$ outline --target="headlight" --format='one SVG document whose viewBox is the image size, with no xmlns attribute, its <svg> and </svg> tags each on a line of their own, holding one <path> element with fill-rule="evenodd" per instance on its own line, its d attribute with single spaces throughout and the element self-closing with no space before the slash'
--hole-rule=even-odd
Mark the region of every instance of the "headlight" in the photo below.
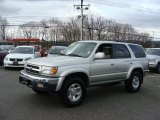
<svg viewBox="0 0 160 120">
<path fill-rule="evenodd" d="M 5 57 L 4 60 L 8 60 L 8 57 Z"/>
<path fill-rule="evenodd" d="M 53 67 L 43 66 L 42 65 L 41 74 L 51 75 L 55 75 L 57 72 L 58 68 L 57 67 Z"/>
<path fill-rule="evenodd" d="M 25 61 L 27 61 L 32 58 L 30 56 L 29 58 L 25 58 Z"/>
</svg>

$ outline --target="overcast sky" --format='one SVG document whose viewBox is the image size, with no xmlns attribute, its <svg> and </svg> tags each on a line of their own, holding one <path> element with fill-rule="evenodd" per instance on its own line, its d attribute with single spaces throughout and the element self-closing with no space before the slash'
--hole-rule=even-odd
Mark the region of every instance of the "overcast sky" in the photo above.
<svg viewBox="0 0 160 120">
<path fill-rule="evenodd" d="M 150 35 L 153 35 L 153 30 L 155 36 L 159 38 L 158 34 L 160 34 L 160 0 L 132 0 L 134 1 L 128 0 L 84 0 L 84 4 L 90 4 L 90 9 L 86 11 L 85 10 L 85 14 L 91 14 L 100 15 L 104 17 L 109 19 L 113 19 L 119 23 L 130 24 L 136 28 L 140 31 L 146 31 L 150 33 Z M 8 21 L 12 24 L 18 24 L 33 20 L 38 21 L 42 19 L 54 17 L 57 17 L 64 20 L 68 18 L 68 17 L 72 17 L 79 14 L 81 12 L 79 11 L 75 10 L 73 5 L 76 4 L 80 4 L 80 0 L 0 0 L 0 16 L 6 17 Z"/>
</svg>

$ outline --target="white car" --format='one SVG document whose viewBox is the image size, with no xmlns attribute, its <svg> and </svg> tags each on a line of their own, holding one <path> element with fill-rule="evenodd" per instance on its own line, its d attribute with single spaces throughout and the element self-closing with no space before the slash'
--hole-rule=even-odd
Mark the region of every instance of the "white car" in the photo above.
<svg viewBox="0 0 160 120">
<path fill-rule="evenodd" d="M 18 46 L 14 49 L 13 53 L 8 54 L 4 59 L 4 67 L 24 67 L 24 65 L 29 59 L 36 58 L 40 57 L 40 53 L 38 52 L 34 46 Z"/>
</svg>

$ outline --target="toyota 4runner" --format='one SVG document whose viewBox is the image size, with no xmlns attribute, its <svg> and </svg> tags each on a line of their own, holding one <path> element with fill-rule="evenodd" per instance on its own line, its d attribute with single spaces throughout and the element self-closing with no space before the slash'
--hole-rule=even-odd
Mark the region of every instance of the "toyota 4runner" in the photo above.
<svg viewBox="0 0 160 120">
<path fill-rule="evenodd" d="M 65 104 L 71 107 L 79 105 L 84 99 L 86 95 L 86 89 L 91 86 L 120 82 L 125 84 L 125 87 L 128 92 L 134 93 L 138 91 L 142 85 L 144 76 L 149 72 L 148 65 L 148 60 L 142 46 L 136 44 L 126 43 L 107 41 L 82 41 L 73 43 L 65 50 L 61 56 L 54 57 L 38 58 L 29 60 L 25 65 L 24 70 L 20 71 L 19 82 L 26 85 L 31 88 L 37 93 L 45 93 L 52 92 L 60 93 Z"/>
</svg>

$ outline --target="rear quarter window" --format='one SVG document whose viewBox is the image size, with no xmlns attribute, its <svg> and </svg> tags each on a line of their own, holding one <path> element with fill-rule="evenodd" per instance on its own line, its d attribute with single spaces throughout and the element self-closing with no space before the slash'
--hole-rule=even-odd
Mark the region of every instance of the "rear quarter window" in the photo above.
<svg viewBox="0 0 160 120">
<path fill-rule="evenodd" d="M 136 58 L 141 58 L 146 57 L 145 51 L 144 51 L 143 47 L 139 45 L 135 45 L 129 44 L 129 46 L 133 52 Z"/>
</svg>

